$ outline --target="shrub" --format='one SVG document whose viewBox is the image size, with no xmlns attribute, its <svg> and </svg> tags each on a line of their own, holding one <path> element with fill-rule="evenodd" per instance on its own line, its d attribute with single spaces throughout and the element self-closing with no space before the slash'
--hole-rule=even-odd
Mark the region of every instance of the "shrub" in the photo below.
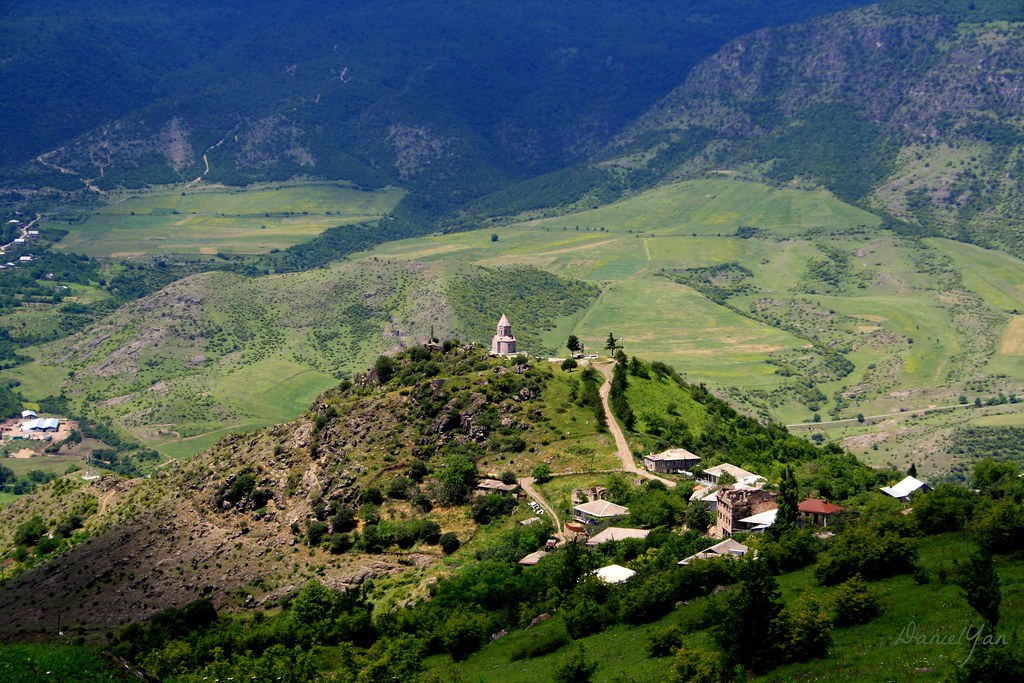
<svg viewBox="0 0 1024 683">
<path fill-rule="evenodd" d="M 681 646 L 684 635 L 683 629 L 679 626 L 674 624 L 657 629 L 651 632 L 648 638 L 646 649 L 650 657 L 660 657 L 672 655 Z"/>
<path fill-rule="evenodd" d="M 545 628 L 529 631 L 527 639 L 521 643 L 515 648 L 510 656 L 511 661 L 535 658 L 555 652 L 571 642 L 565 626 L 557 627 Z"/>
<path fill-rule="evenodd" d="M 676 652 L 672 667 L 672 681 L 680 683 L 718 683 L 723 679 L 720 658 L 716 653 L 703 649 L 688 647 L 680 647 Z"/>
<path fill-rule="evenodd" d="M 580 644 L 578 651 L 555 667 L 554 680 L 558 683 L 589 683 L 598 667 L 597 662 L 590 662 L 586 659 L 584 647 Z"/>
<path fill-rule="evenodd" d="M 489 523 L 494 520 L 511 514 L 517 504 L 515 499 L 497 494 L 490 494 L 483 496 L 479 496 L 473 501 L 472 508 L 473 519 L 479 524 L 484 525 Z"/>
<path fill-rule="evenodd" d="M 351 535 L 347 533 L 333 533 L 330 538 L 330 552 L 333 554 L 342 554 L 351 549 L 354 544 L 354 542 Z"/>
<path fill-rule="evenodd" d="M 876 593 L 869 589 L 865 580 L 858 573 L 838 586 L 834 592 L 832 598 L 834 602 L 834 623 L 838 626 L 849 626 L 867 623 L 881 614 L 881 604 Z"/>
<path fill-rule="evenodd" d="M 552 470 L 549 464 L 545 463 L 540 463 L 533 469 L 532 474 L 533 477 L 538 484 L 542 484 L 551 480 L 552 476 Z"/>
<path fill-rule="evenodd" d="M 832 546 L 821 554 L 815 567 L 815 576 L 822 585 L 834 585 L 859 574 L 868 579 L 879 579 L 913 571 L 916 558 L 916 542 L 912 539 L 902 538 L 892 531 L 881 533 L 871 526 L 863 525 L 851 528 L 838 537 Z"/>
<path fill-rule="evenodd" d="M 446 532 L 441 535 L 439 539 L 439 543 L 445 555 L 449 555 L 457 551 L 460 546 L 460 542 L 456 533 L 452 532 Z"/>
<path fill-rule="evenodd" d="M 307 527 L 307 544 L 311 546 L 319 546 L 328 533 L 328 526 L 325 522 L 315 521 L 311 521 Z"/>
</svg>

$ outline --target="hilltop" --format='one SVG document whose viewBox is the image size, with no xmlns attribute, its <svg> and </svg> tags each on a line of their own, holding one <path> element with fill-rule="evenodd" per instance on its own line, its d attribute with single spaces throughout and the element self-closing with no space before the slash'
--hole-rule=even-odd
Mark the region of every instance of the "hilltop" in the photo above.
<svg viewBox="0 0 1024 683">
<path fill-rule="evenodd" d="M 609 471 L 617 459 L 596 400 L 599 372 L 518 358 L 490 359 L 480 349 L 449 342 L 377 359 L 372 369 L 324 393 L 299 420 L 222 440 L 212 451 L 143 480 L 61 478 L 0 513 L 5 565 L 13 571 L 0 588 L 0 626 L 7 637 L 38 637 L 59 628 L 81 642 L 12 649 L 5 664 L 13 672 L 29 671 L 50 658 L 77 656 L 90 668 L 88 645 L 106 635 L 115 654 L 163 680 L 280 675 L 283 681 L 309 681 L 326 674 L 342 681 L 456 680 L 463 675 L 548 680 L 553 671 L 598 669 L 596 680 L 609 682 L 626 670 L 638 681 L 687 680 L 699 669 L 716 679 L 737 665 L 757 675 L 829 678 L 838 666 L 862 680 L 889 679 L 894 673 L 941 678 L 963 660 L 972 676 L 1019 668 L 1019 643 L 1005 639 L 971 653 L 968 640 L 943 641 L 944 649 L 914 649 L 891 633 L 912 620 L 922 634 L 956 637 L 962 625 L 985 623 L 989 633 L 1009 634 L 1020 622 L 1022 491 L 1016 468 L 985 460 L 973 470 L 974 491 L 946 484 L 914 495 L 913 510 L 877 490 L 904 473 L 867 468 L 836 447 L 817 448 L 776 427 L 745 418 L 663 364 L 619 357 L 611 374 L 612 400 L 636 452 L 684 443 L 702 457 L 701 468 L 727 460 L 763 474 L 779 497 L 777 522 L 765 534 L 735 534 L 757 560 L 723 557 L 676 564 L 715 543 L 699 533 L 710 514 L 690 498 L 694 483 L 674 475 L 675 488 Z M 644 536 L 597 546 L 571 543 L 550 551 L 532 568 L 516 561 L 544 544 L 551 529 L 523 504 L 495 493 L 469 499 L 479 471 L 506 479 L 548 467 L 541 493 L 559 518 L 567 513 L 569 491 L 599 487 L 630 511 L 617 521 Z M 809 494 L 843 504 L 824 531 L 795 528 L 783 508 Z M 637 573 L 623 584 L 605 584 L 590 574 L 613 562 Z M 1002 601 L 987 598 L 993 576 Z M 794 646 L 778 649 L 775 635 Z"/>
<path fill-rule="evenodd" d="M 206 596 L 224 610 L 272 606 L 314 575 L 334 587 L 357 585 L 373 577 L 404 575 L 390 601 L 419 595 L 418 583 L 442 569 L 439 536 L 451 532 L 470 548 L 465 560 L 495 541 L 495 530 L 465 506 L 477 473 L 525 477 L 543 463 L 556 473 L 605 472 L 619 468 L 614 440 L 604 427 L 606 417 L 596 393 L 601 376 L 591 371 L 566 372 L 543 360 L 491 359 L 474 347 L 448 342 L 434 350 L 416 347 L 393 358 L 382 355 L 369 371 L 326 391 L 299 419 L 257 431 L 224 437 L 212 449 L 185 462 L 170 463 L 147 478 L 125 479 L 112 476 L 85 482 L 78 472 L 59 478 L 0 511 L 0 537 L 6 564 L 23 570 L 3 585 L 4 630 L 53 626 L 58 605 L 65 624 L 79 624 L 87 631 L 145 618 L 165 608 Z M 780 462 L 806 462 L 810 472 L 851 475 L 844 497 L 891 477 L 887 470 L 874 475 L 834 449 L 820 456 L 817 448 L 777 427 L 768 428 L 738 414 L 700 387 L 689 385 L 664 365 L 635 362 L 630 397 L 640 419 L 627 430 L 633 453 L 643 453 L 683 442 L 712 464 L 726 458 L 775 478 Z M 839 493 L 827 475 L 811 486 Z M 53 538 L 42 551 L 35 538 L 49 530 Z M 41 532 L 24 531 L 35 515 Z"/>
</svg>

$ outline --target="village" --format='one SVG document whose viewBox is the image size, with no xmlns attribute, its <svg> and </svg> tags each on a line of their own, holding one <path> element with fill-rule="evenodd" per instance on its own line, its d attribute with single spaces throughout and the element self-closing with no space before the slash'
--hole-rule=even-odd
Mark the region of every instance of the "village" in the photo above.
<svg viewBox="0 0 1024 683">
<path fill-rule="evenodd" d="M 733 539 L 734 534 L 762 534 L 774 524 L 779 513 L 778 500 L 782 492 L 766 488 L 767 478 L 727 462 L 705 468 L 699 456 L 683 448 L 674 448 L 643 456 L 643 470 L 637 469 L 607 400 L 607 391 L 602 391 L 608 425 L 617 442 L 623 471 L 636 474 L 635 486 L 650 480 L 674 488 L 678 482 L 658 475 L 676 476 L 695 485 L 688 501 L 705 505 L 712 521 L 706 535 L 721 542 L 677 562 L 682 567 L 696 560 L 720 557 L 742 557 L 750 547 Z M 526 501 L 537 516 L 523 520 L 522 524 L 531 525 L 547 513 L 556 525 L 556 538 L 550 538 L 544 548 L 530 553 L 517 562 L 523 566 L 533 566 L 563 542 L 581 542 L 592 548 L 607 542 L 646 538 L 650 530 L 613 526 L 630 514 L 629 508 L 606 499 L 608 489 L 598 486 L 572 492 L 572 520 L 558 528 L 558 517 L 536 488 L 532 477 L 520 479 L 518 484 L 484 477 L 476 488 L 477 495 L 513 495 Z M 808 497 L 798 502 L 796 523 L 799 528 L 814 528 L 821 539 L 832 536 L 829 526 L 844 507 L 818 498 Z M 502 313 L 491 346 L 491 355 L 499 357 L 513 356 L 518 352 L 509 317 Z M 911 494 L 930 491 L 931 486 L 909 474 L 894 486 L 880 487 L 882 493 L 903 503 L 909 512 Z M 597 569 L 594 574 L 604 583 L 623 583 L 637 573 L 631 569 L 613 564 Z M 598 357 L 581 354 L 577 356 L 587 362 Z M 561 362 L 561 358 L 551 358 L 550 362 Z"/>
</svg>

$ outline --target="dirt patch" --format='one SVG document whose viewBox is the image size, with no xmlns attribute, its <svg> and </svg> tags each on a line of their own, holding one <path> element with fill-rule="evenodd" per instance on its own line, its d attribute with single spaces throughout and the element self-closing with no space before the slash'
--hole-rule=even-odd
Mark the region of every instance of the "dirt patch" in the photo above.
<svg viewBox="0 0 1024 683">
<path fill-rule="evenodd" d="M 1007 325 L 1001 337 L 999 348 L 999 352 L 1005 355 L 1018 356 L 1024 356 L 1024 316 L 1014 316 Z"/>
<path fill-rule="evenodd" d="M 20 459 L 27 459 L 32 457 L 37 454 L 32 449 L 26 448 L 22 448 L 10 455 L 10 457 Z"/>
</svg>

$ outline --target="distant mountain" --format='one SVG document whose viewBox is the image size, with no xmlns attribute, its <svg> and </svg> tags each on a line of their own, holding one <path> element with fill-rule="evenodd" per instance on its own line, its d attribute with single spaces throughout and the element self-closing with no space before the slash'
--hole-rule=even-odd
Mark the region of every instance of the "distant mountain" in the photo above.
<svg viewBox="0 0 1024 683">
<path fill-rule="evenodd" d="M 765 26 L 789 23 L 835 9 L 837 2 L 694 1 L 552 3 L 539 0 L 481 4 L 465 0 L 429 4 L 412 0 L 332 2 L 132 2 L 109 0 L 85 4 L 60 0 L 45 4 L 4 2 L 5 58 L 0 61 L 0 116 L 5 134 L 0 157 L 0 183 L 30 192 L 46 186 L 80 190 L 85 180 L 99 189 L 195 179 L 239 183 L 305 174 L 350 180 L 371 187 L 394 182 L 415 189 L 408 201 L 434 216 L 506 184 L 582 162 L 666 93 L 695 65 L 731 38 Z"/>
<path fill-rule="evenodd" d="M 1018 2 L 892 2 L 830 15 L 792 26 L 760 30 L 732 41 L 690 73 L 685 82 L 634 123 L 608 152 L 614 167 L 627 170 L 637 183 L 726 171 L 782 183 L 823 185 L 844 199 L 890 214 L 918 229 L 1024 254 L 1024 184 L 1024 9 Z"/>
</svg>

